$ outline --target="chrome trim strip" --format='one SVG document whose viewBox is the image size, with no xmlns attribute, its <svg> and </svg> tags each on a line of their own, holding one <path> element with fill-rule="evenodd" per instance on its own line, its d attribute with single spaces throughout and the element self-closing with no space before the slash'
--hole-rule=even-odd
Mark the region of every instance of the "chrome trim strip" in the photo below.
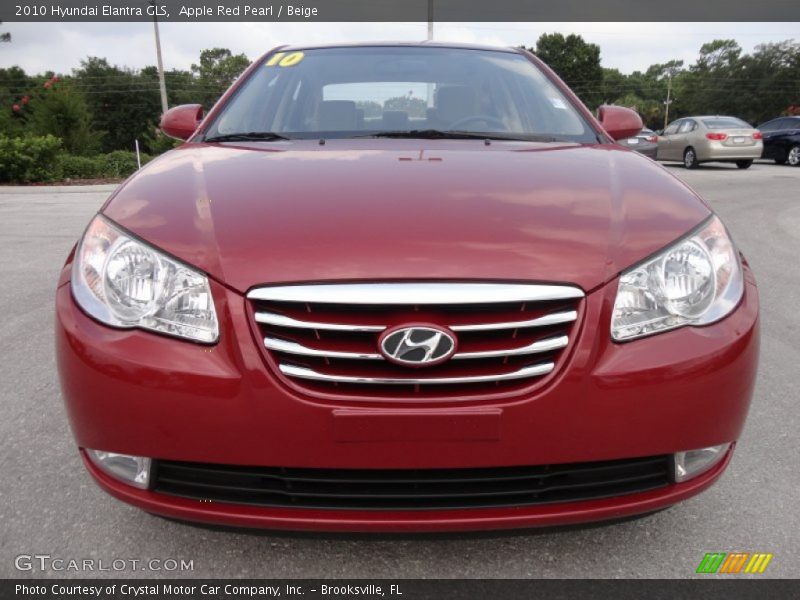
<svg viewBox="0 0 800 600">
<path fill-rule="evenodd" d="M 265 337 L 263 341 L 267 349 L 293 354 L 307 356 L 369 360 L 383 360 L 383 356 L 376 353 L 360 353 L 318 349 L 305 346 L 297 343 L 275 338 Z M 556 350 L 566 347 L 569 341 L 568 335 L 538 341 L 529 345 L 515 348 L 462 353 L 455 354 L 451 359 L 466 359 L 511 356 L 532 354 Z"/>
<path fill-rule="evenodd" d="M 525 367 L 517 371 L 492 375 L 427 378 L 422 377 L 400 378 L 378 377 L 362 377 L 321 373 L 307 368 L 284 364 L 279 365 L 280 371 L 286 376 L 329 382 L 375 384 L 452 384 L 489 382 L 520 379 L 548 374 L 554 369 L 554 363 L 550 362 Z"/>
<path fill-rule="evenodd" d="M 526 346 L 508 349 L 501 349 L 489 351 L 484 351 L 461 353 L 455 354 L 451 359 L 468 359 L 498 357 L 524 355 L 545 352 L 560 349 L 566 347 L 569 341 L 568 336 L 561 336 L 538 341 Z"/>
<path fill-rule="evenodd" d="M 380 354 L 360 353 L 355 353 L 339 351 L 330 351 L 311 348 L 292 342 L 274 338 L 264 337 L 264 343 L 265 347 L 271 350 L 299 355 L 335 358 L 372 360 L 384 360 Z"/>
<path fill-rule="evenodd" d="M 255 318 L 257 322 L 262 323 L 279 326 L 312 329 L 344 331 L 379 332 L 385 330 L 387 326 L 375 325 L 356 325 L 314 322 L 297 320 L 286 316 L 267 312 L 255 312 Z"/>
<path fill-rule="evenodd" d="M 511 322 L 495 323 L 485 323 L 469 325 L 455 325 L 449 327 L 454 331 L 484 331 L 533 327 L 538 327 L 571 322 L 577 320 L 577 311 L 566 311 L 546 315 L 532 320 Z"/>
<path fill-rule="evenodd" d="M 368 305 L 429 304 L 485 304 L 489 303 L 541 301 L 584 298 L 584 292 L 577 287 L 565 285 L 512 284 L 490 283 L 420 283 L 367 283 L 270 286 L 253 289 L 247 295 L 249 299 L 274 301 Z"/>
</svg>

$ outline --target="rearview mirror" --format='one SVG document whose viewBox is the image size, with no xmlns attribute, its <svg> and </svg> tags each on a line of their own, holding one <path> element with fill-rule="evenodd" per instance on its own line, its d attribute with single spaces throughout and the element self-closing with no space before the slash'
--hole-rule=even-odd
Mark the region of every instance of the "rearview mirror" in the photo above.
<svg viewBox="0 0 800 600">
<path fill-rule="evenodd" d="M 163 114 L 160 123 L 160 129 L 167 135 L 176 139 L 185 140 L 189 138 L 196 130 L 202 120 L 203 114 L 203 107 L 199 104 L 185 104 L 174 107 Z"/>
<path fill-rule="evenodd" d="M 626 139 L 638 133 L 643 127 L 643 123 L 641 117 L 634 111 L 630 109 L 613 105 L 603 105 L 598 110 L 598 118 L 601 124 L 610 137 L 616 140 Z"/>
</svg>

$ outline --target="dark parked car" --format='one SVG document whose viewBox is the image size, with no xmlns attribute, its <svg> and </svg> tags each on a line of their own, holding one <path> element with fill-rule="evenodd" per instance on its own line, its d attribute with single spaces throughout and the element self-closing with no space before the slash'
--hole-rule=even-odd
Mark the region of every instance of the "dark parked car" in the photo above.
<svg viewBox="0 0 800 600">
<path fill-rule="evenodd" d="M 757 128 L 763 133 L 763 151 L 762 158 L 774 160 L 778 164 L 788 164 L 794 166 L 800 165 L 800 116 L 789 116 L 776 118 L 761 125 Z"/>
<path fill-rule="evenodd" d="M 174 107 L 162 117 L 161 129 L 187 142 L 149 163 L 120 186 L 94 217 L 60 273 L 56 306 L 57 354 L 64 399 L 82 461 L 98 484 L 116 498 L 163 516 L 212 523 L 278 529 L 393 531 L 513 528 L 618 518 L 663 509 L 707 489 L 728 467 L 748 412 L 758 358 L 758 293 L 752 273 L 721 221 L 699 197 L 659 165 L 616 144 L 642 130 L 640 116 L 624 107 L 603 106 L 595 117 L 551 70 L 527 50 L 436 44 L 279 48 L 254 62 L 204 119 L 200 104 Z"/>
<path fill-rule="evenodd" d="M 652 130 L 644 127 L 637 135 L 620 141 L 619 143 L 648 157 L 655 160 L 658 147 L 658 135 Z"/>
</svg>

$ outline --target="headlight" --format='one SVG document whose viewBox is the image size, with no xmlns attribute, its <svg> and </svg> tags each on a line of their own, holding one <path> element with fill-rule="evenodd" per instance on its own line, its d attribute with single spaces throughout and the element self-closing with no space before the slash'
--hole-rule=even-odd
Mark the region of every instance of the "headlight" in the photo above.
<svg viewBox="0 0 800 600">
<path fill-rule="evenodd" d="M 741 299 L 744 287 L 742 269 L 736 249 L 720 219 L 713 217 L 699 229 L 647 261 L 621 275 L 611 323 L 611 337 L 617 341 L 625 341 L 687 325 L 696 326 L 706 325 L 722 319 L 734 309 Z"/>
<path fill-rule="evenodd" d="M 164 255 L 146 244 L 123 233 L 99 215 L 92 221 L 79 246 L 73 263 L 72 288 L 76 301 L 89 315 L 110 326 L 122 328 L 142 328 L 210 344 L 218 340 L 218 323 L 208 280 L 204 275 Z"/>
</svg>

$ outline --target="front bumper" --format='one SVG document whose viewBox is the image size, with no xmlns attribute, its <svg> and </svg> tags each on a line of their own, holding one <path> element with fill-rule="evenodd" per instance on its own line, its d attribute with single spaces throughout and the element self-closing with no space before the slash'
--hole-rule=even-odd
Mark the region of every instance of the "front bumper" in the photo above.
<svg viewBox="0 0 800 600">
<path fill-rule="evenodd" d="M 733 455 L 732 447 L 724 459 L 711 470 L 687 482 L 648 492 L 590 501 L 540 505 L 534 507 L 415 511 L 367 511 L 315 509 L 263 508 L 237 504 L 209 503 L 161 494 L 132 487 L 110 477 L 101 471 L 81 452 L 84 464 L 99 486 L 113 497 L 152 513 L 172 518 L 209 524 L 277 530 L 346 532 L 405 532 L 495 530 L 568 525 L 623 518 L 657 511 L 698 494 L 712 485 L 725 470 Z"/>
<path fill-rule="evenodd" d="M 406 407 L 323 401 L 306 397 L 285 387 L 266 366 L 249 323 L 244 297 L 212 283 L 221 325 L 220 342 L 212 348 L 139 331 L 109 329 L 86 316 L 73 302 L 67 280 L 63 279 L 57 293 L 57 357 L 65 402 L 78 446 L 166 460 L 242 465 L 354 469 L 421 469 L 555 464 L 660 455 L 736 441 L 743 427 L 755 379 L 758 350 L 758 296 L 748 269 L 745 296 L 739 307 L 726 319 L 705 328 L 685 328 L 624 344 L 611 343 L 608 328 L 616 281 L 586 296 L 582 330 L 566 363 L 550 384 L 529 396 L 504 401 Z M 329 530 L 442 530 L 507 528 L 574 523 L 615 518 L 658 510 L 704 490 L 724 471 L 731 453 L 714 469 L 690 481 L 646 492 L 596 500 L 510 508 L 408 511 L 288 509 L 201 502 L 138 489 L 109 478 L 86 460 L 87 468 L 99 484 L 113 496 L 152 512 L 187 520 L 256 527 Z M 497 436 L 459 435 L 459 428 L 445 427 L 441 436 L 425 423 L 430 415 L 453 423 L 489 412 L 498 423 Z M 343 420 L 355 416 L 376 424 L 376 434 L 354 438 L 340 435 Z"/>
</svg>

